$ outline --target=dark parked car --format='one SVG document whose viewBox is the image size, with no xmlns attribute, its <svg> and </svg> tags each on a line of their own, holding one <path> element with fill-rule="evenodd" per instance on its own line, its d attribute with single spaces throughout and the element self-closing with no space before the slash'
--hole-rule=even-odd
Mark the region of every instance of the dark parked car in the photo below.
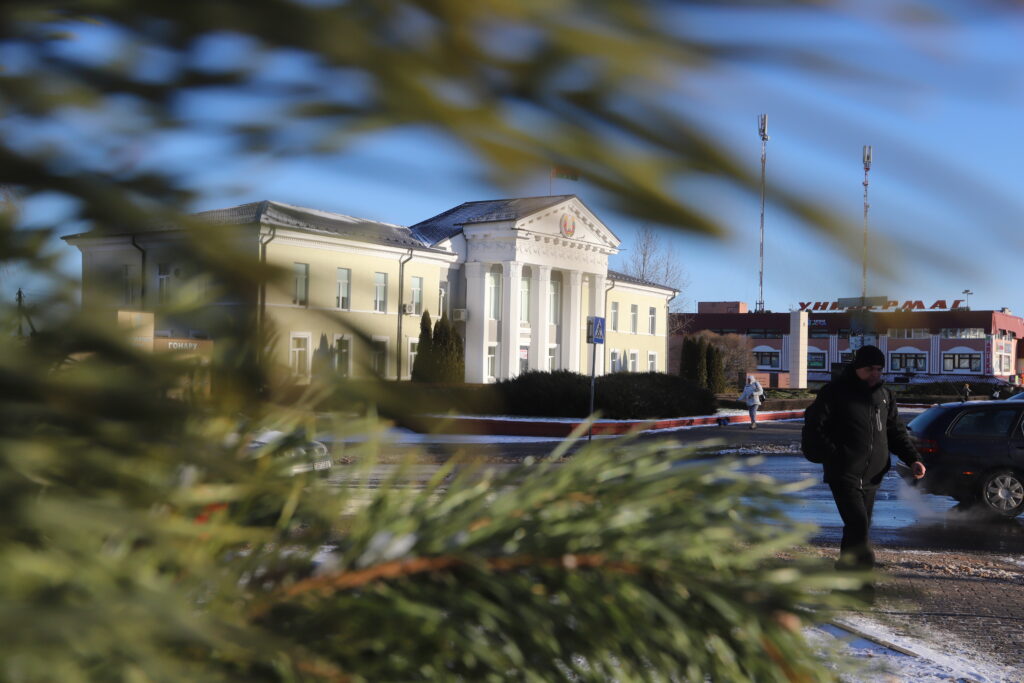
<svg viewBox="0 0 1024 683">
<path fill-rule="evenodd" d="M 930 493 L 951 496 L 965 505 L 980 504 L 993 513 L 1006 517 L 1014 517 L 1024 512 L 1024 425 L 1022 421 L 1024 401 L 978 401 L 941 404 L 930 408 L 909 422 L 908 427 L 928 472 L 917 486 Z M 906 476 L 906 467 L 899 470 Z"/>
</svg>

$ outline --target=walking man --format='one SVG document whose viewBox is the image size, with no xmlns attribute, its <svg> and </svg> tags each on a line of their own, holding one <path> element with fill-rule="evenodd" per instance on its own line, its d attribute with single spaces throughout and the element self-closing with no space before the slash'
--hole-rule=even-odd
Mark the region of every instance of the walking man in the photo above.
<svg viewBox="0 0 1024 683">
<path fill-rule="evenodd" d="M 884 476 L 891 466 L 890 450 L 911 468 L 916 480 L 925 476 L 925 470 L 904 426 L 899 420 L 896 406 L 890 391 L 883 386 L 882 373 L 885 363 L 883 351 L 869 344 L 858 349 L 852 361 L 838 378 L 821 389 L 814 402 L 806 411 L 802 437 L 802 451 L 823 464 L 825 481 L 830 487 L 844 527 L 837 567 L 856 569 L 868 569 L 874 566 L 874 554 L 869 543 L 869 532 L 875 496 Z"/>
</svg>

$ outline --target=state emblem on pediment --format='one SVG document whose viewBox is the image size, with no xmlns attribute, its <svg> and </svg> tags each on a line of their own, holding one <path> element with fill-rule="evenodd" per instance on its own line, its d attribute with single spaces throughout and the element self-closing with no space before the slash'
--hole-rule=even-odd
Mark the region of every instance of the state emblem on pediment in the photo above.
<svg viewBox="0 0 1024 683">
<path fill-rule="evenodd" d="M 561 234 L 565 237 L 570 238 L 574 236 L 576 229 L 575 217 L 570 213 L 563 213 L 559 222 Z"/>
</svg>

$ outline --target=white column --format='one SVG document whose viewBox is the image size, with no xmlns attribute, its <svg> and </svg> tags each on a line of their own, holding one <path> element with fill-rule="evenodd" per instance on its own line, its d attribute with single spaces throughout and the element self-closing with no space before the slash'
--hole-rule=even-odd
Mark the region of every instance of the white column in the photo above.
<svg viewBox="0 0 1024 683">
<path fill-rule="evenodd" d="M 465 382 L 470 383 L 484 383 L 486 379 L 486 355 L 487 289 L 486 276 L 490 265 L 479 262 L 467 262 L 465 266 L 467 315 L 465 349 Z"/>
<path fill-rule="evenodd" d="M 550 294 L 551 288 L 551 268 L 547 266 L 541 266 L 533 265 L 531 269 L 532 278 L 531 283 L 531 348 L 530 369 L 551 371 L 547 364 L 549 337 Z"/>
<path fill-rule="evenodd" d="M 581 340 L 581 326 L 586 325 L 582 313 L 582 273 L 578 271 L 566 271 L 562 274 L 568 276 L 568 285 L 563 308 L 563 330 L 564 348 L 562 352 L 563 366 L 567 371 L 581 372 L 580 356 Z"/>
<path fill-rule="evenodd" d="M 500 379 L 508 379 L 515 377 L 519 370 L 520 284 L 523 264 L 515 261 L 506 261 L 502 263 L 503 273 L 501 334 L 501 343 L 500 350 L 502 358 L 500 361 L 501 371 Z"/>
<path fill-rule="evenodd" d="M 790 316 L 790 331 L 788 337 L 788 367 L 790 374 L 790 388 L 807 388 L 807 380 L 808 316 L 807 311 L 791 311 Z"/>
<path fill-rule="evenodd" d="M 605 288 L 606 276 L 602 274 L 591 274 L 590 291 L 589 315 L 599 317 L 605 317 Z M 595 374 L 600 375 L 604 374 L 604 344 L 599 344 L 596 350 L 595 361 Z M 589 368 L 589 357 L 585 363 Z"/>
</svg>

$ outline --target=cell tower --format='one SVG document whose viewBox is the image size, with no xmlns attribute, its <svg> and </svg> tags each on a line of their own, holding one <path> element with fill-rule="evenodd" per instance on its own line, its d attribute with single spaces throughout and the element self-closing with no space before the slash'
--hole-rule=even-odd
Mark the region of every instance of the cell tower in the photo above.
<svg viewBox="0 0 1024 683">
<path fill-rule="evenodd" d="M 863 158 L 864 176 L 863 184 L 864 190 L 864 202 L 863 209 L 864 219 L 863 242 L 862 273 L 862 307 L 867 297 L 867 285 L 868 243 L 868 221 L 869 203 L 868 199 L 869 177 L 869 173 L 872 161 L 872 146 L 866 144 L 863 148 L 862 160 Z"/>
<path fill-rule="evenodd" d="M 760 215 L 760 256 L 759 279 L 759 296 L 755 308 L 755 312 L 764 312 L 765 308 L 763 288 L 764 274 L 764 226 L 766 183 L 766 145 L 769 138 L 767 131 L 768 121 L 767 114 L 761 114 L 758 118 L 758 130 L 761 141 L 761 192 Z"/>
</svg>

